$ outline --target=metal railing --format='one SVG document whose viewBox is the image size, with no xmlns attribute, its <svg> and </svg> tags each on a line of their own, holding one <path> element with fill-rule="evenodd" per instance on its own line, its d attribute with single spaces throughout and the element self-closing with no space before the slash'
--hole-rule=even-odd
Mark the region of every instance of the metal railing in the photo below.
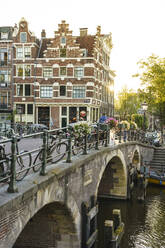
<svg viewBox="0 0 165 248">
<path fill-rule="evenodd" d="M 107 124 L 101 124 L 97 123 L 91 125 L 91 131 L 89 134 L 85 133 L 81 133 L 81 135 L 77 135 L 74 131 L 73 127 L 69 126 L 65 128 L 50 130 L 45 130 L 42 132 L 35 133 L 27 135 L 21 135 L 17 133 L 12 129 L 11 130 L 10 137 L 0 141 L 0 184 L 1 186 L 7 183 L 9 184 L 8 188 L 8 192 L 17 192 L 17 182 L 22 180 L 28 175 L 33 173 L 40 172 L 40 175 L 46 175 L 46 167 L 50 165 L 58 162 L 61 160 L 67 161 L 66 162 L 71 164 L 73 156 L 77 156 L 80 154 L 87 155 L 90 149 L 98 150 L 102 147 L 107 147 L 110 145 L 116 145 L 124 142 L 133 141 L 139 141 L 145 143 L 144 134 L 142 131 L 128 130 L 130 131 L 123 130 L 119 130 L 115 133 L 113 133 L 113 139 L 111 136 L 111 132 L 112 132 Z"/>
</svg>

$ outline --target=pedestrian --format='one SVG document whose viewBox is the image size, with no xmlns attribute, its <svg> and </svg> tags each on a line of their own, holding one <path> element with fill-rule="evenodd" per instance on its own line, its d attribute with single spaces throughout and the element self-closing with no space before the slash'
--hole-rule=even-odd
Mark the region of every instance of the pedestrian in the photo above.
<svg viewBox="0 0 165 248">
<path fill-rule="evenodd" d="M 104 123 L 107 119 L 107 117 L 105 113 L 102 113 L 104 114 L 100 117 L 99 122 L 100 123 Z"/>
</svg>

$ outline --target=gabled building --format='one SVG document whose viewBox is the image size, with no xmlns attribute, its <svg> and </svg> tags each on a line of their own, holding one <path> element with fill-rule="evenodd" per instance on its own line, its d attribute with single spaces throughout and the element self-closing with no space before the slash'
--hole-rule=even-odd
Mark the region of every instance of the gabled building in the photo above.
<svg viewBox="0 0 165 248">
<path fill-rule="evenodd" d="M 39 46 L 39 41 L 31 31 L 29 30 L 27 21 L 23 17 L 19 23 L 18 29 L 15 25 L 13 35 L 13 41 L 14 57 L 13 61 L 14 69 L 14 75 L 13 79 L 14 85 L 14 109 L 16 109 L 15 122 L 32 123 L 36 123 L 35 114 L 35 94 L 34 90 L 35 74 L 35 68 L 36 60 L 38 56 Z"/>
<path fill-rule="evenodd" d="M 13 32 L 13 93 L 14 109 L 16 109 L 15 122 L 30 123 L 36 123 L 45 124 L 50 127 L 64 127 L 71 123 L 82 119 L 91 122 L 97 121 L 103 112 L 112 116 L 113 112 L 114 97 L 113 93 L 114 75 L 109 66 L 110 56 L 112 47 L 111 34 L 107 35 L 101 34 L 101 27 L 98 26 L 95 35 L 90 35 L 87 28 L 80 28 L 80 36 L 73 36 L 68 24 L 64 20 L 58 25 L 58 29 L 54 33 L 54 38 L 47 38 L 45 30 L 41 31 L 41 40 L 39 41 L 29 29 L 27 21 L 22 17 L 18 27 L 15 25 Z"/>
<path fill-rule="evenodd" d="M 10 124 L 12 110 L 13 108 L 13 101 L 12 94 L 13 96 L 12 79 L 12 59 L 13 53 L 12 42 L 12 35 L 13 29 L 14 28 L 10 27 L 5 26 L 7 27 L 0 27 L 0 128 L 5 128 L 5 124 L 8 123 Z"/>
</svg>

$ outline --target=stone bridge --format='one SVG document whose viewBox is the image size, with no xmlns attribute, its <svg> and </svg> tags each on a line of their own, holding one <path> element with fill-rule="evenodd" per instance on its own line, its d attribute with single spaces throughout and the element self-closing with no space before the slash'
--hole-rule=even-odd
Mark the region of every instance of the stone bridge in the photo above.
<svg viewBox="0 0 165 248">
<path fill-rule="evenodd" d="M 82 232 L 83 228 L 82 215 L 82 203 L 86 202 L 89 206 L 92 196 L 96 201 L 98 196 L 117 197 L 124 199 L 128 199 L 128 169 L 131 162 L 135 169 L 140 169 L 142 158 L 149 161 L 152 160 L 154 148 L 138 142 L 128 142 L 109 147 L 105 147 L 98 150 L 91 151 L 86 155 L 80 155 L 73 157 L 72 163 L 67 163 L 63 161 L 48 167 L 46 175 L 42 176 L 37 173 L 27 176 L 23 181 L 18 183 L 18 193 L 7 193 L 7 186 L 1 187 L 0 192 L 0 248 L 29 248 L 50 248 L 54 247 L 61 248 L 78 248 L 83 247 L 83 236 Z"/>
</svg>

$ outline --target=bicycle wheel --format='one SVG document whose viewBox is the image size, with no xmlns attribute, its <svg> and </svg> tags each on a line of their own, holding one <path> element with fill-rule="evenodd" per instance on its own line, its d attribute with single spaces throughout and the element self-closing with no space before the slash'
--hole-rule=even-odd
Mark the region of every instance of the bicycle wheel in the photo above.
<svg viewBox="0 0 165 248">
<path fill-rule="evenodd" d="M 43 156 L 43 150 L 39 151 L 39 152 L 35 158 L 34 161 L 33 166 L 33 170 L 34 172 L 38 172 L 40 169 L 42 165 L 42 162 L 43 158 L 42 160 Z"/>
<path fill-rule="evenodd" d="M 48 162 L 55 163 L 59 161 L 65 157 L 63 156 L 65 156 L 68 149 L 68 147 L 66 143 L 64 142 L 60 142 L 62 143 L 59 143 L 51 148 L 50 150 L 47 158 Z"/>
<path fill-rule="evenodd" d="M 16 173 L 16 181 L 20 181 L 23 180 L 23 179 L 28 173 L 30 169 L 32 161 L 32 157 L 30 153 L 26 154 L 28 155 L 23 156 L 23 159 L 22 156 L 20 156 L 17 158 Z M 24 153 L 29 151 L 22 151 L 19 155 L 23 154 Z M 21 169 L 19 170 L 18 171 L 18 166 Z"/>
<path fill-rule="evenodd" d="M 82 152 L 83 151 L 83 147 L 84 145 L 83 140 L 75 140 L 75 141 L 72 147 L 72 151 L 73 155 L 76 155 Z"/>
<path fill-rule="evenodd" d="M 0 182 L 7 182 L 9 180 L 10 174 L 10 170 L 9 161 L 7 160 L 0 163 Z"/>
</svg>

